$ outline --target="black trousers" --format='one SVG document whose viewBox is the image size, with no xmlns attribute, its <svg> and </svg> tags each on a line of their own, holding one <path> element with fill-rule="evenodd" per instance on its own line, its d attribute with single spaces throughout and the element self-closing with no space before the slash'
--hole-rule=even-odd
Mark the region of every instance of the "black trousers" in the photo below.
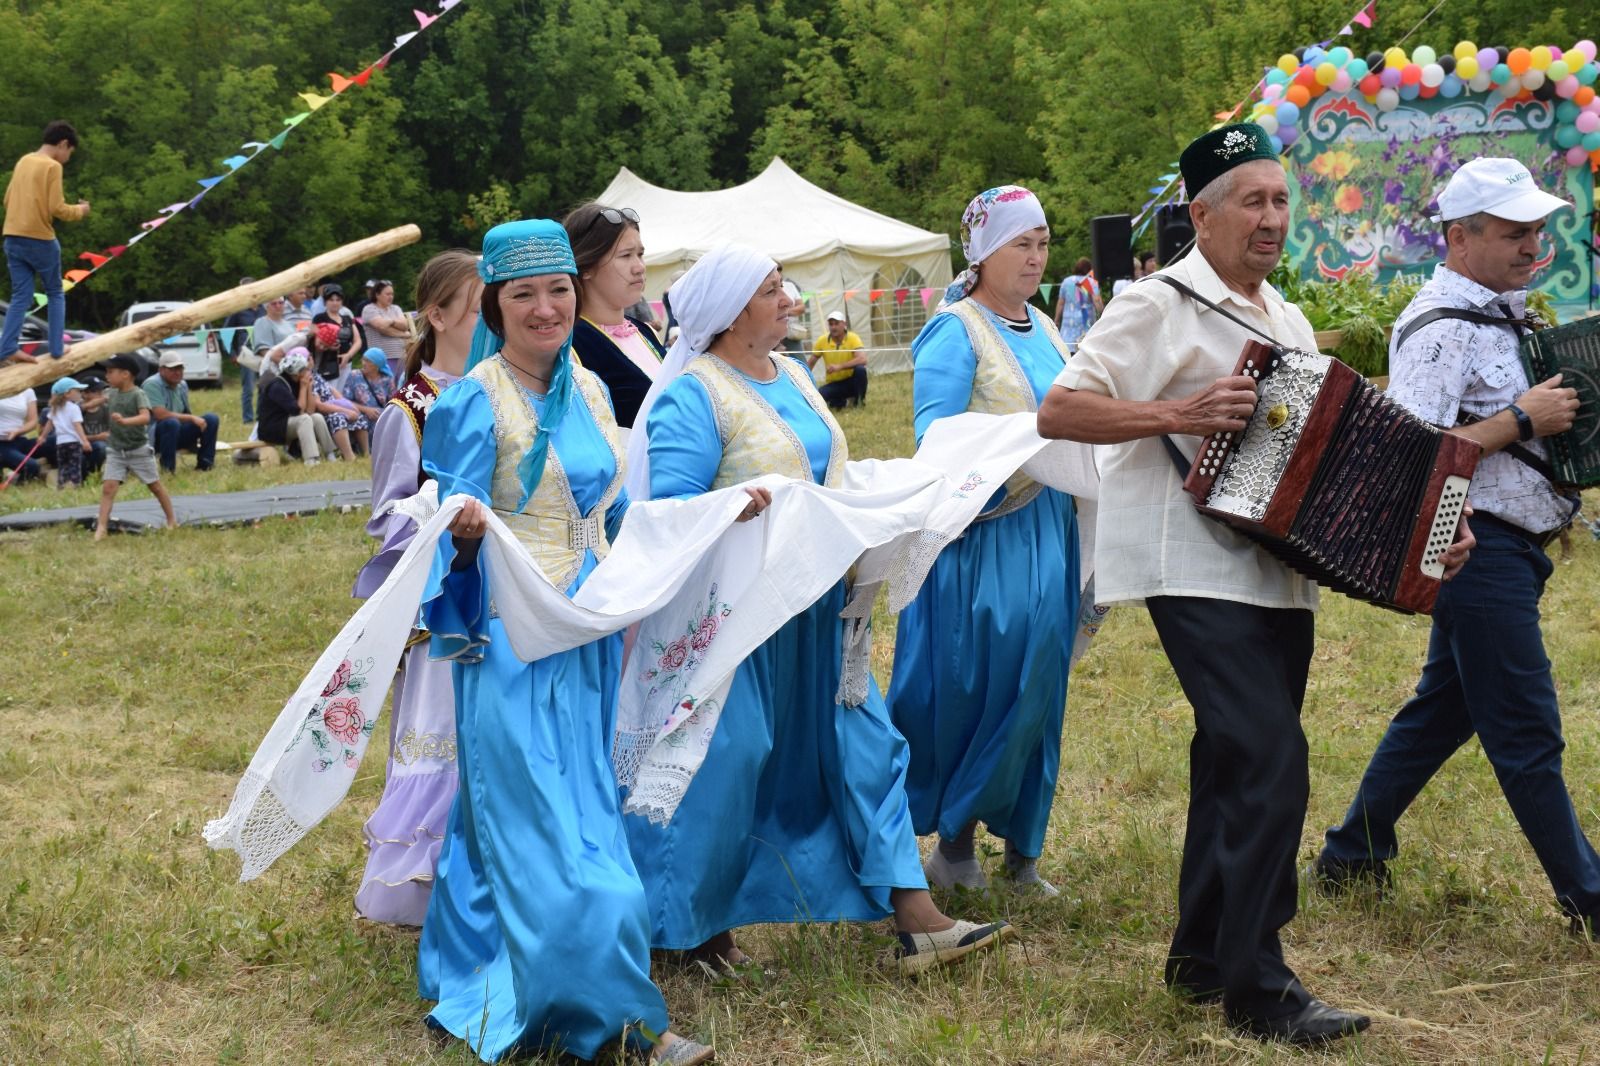
<svg viewBox="0 0 1600 1066">
<path fill-rule="evenodd" d="M 1179 884 L 1179 917 L 1164 973 L 1168 984 L 1200 996 L 1220 992 L 1229 1020 L 1277 1017 L 1297 1012 L 1310 998 L 1284 960 L 1278 932 L 1297 912 L 1296 858 L 1309 796 L 1308 746 L 1299 720 L 1314 642 L 1314 615 L 1308 610 L 1263 608 L 1233 601 L 1182 597 L 1151 597 L 1146 604 L 1166 654 L 1193 709 L 1196 728 L 1190 751 L 1190 802 Z"/>
</svg>

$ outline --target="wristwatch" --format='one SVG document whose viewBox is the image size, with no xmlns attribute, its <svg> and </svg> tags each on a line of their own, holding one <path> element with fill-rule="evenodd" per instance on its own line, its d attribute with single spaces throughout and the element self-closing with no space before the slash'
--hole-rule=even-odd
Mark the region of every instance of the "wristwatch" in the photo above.
<svg viewBox="0 0 1600 1066">
<path fill-rule="evenodd" d="M 1513 414 L 1517 422 L 1519 441 L 1524 442 L 1532 440 L 1535 436 L 1534 424 L 1530 416 L 1516 404 L 1510 404 L 1506 410 Z"/>
</svg>

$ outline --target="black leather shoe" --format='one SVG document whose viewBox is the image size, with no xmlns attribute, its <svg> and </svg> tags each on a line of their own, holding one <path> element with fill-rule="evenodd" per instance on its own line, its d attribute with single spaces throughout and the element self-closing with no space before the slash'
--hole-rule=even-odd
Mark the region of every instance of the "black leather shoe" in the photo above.
<svg viewBox="0 0 1600 1066">
<path fill-rule="evenodd" d="M 1349 895 L 1362 886 L 1373 889 L 1380 900 L 1386 898 L 1392 881 L 1384 860 L 1364 860 L 1353 862 L 1330 858 L 1323 852 L 1304 871 L 1305 880 L 1322 895 L 1331 898 Z"/>
<path fill-rule="evenodd" d="M 1274 1040 L 1302 1046 L 1326 1043 L 1365 1031 L 1370 1025 L 1370 1017 L 1332 1007 L 1314 998 L 1306 1006 L 1292 1014 L 1268 1019 L 1250 1018 L 1236 1023 L 1236 1029 L 1259 1040 Z"/>
</svg>

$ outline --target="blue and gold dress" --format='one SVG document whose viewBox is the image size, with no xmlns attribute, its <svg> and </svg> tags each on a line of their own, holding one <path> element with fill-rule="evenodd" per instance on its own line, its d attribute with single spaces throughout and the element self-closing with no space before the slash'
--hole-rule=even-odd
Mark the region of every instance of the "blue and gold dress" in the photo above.
<svg viewBox="0 0 1600 1066">
<path fill-rule="evenodd" d="M 841 706 L 835 699 L 840 677 L 845 589 L 842 582 L 768 639 L 737 670 L 707 756 L 668 826 L 630 815 L 625 819 L 632 850 L 649 898 L 652 945 L 690 950 L 722 932 L 749 924 L 879 919 L 891 913 L 890 890 L 926 887 L 904 793 L 907 750 L 874 683 L 863 706 Z M 701 355 L 663 392 L 648 416 L 651 495 L 687 498 L 774 472 L 831 486 L 838 483 L 847 455 L 843 435 L 801 363 L 774 358 L 775 378 L 763 383 L 711 355 Z"/>
<path fill-rule="evenodd" d="M 456 551 L 448 537 L 440 544 L 441 593 L 425 607 L 435 657 L 453 657 L 460 782 L 419 947 L 419 991 L 437 1002 L 428 1021 L 467 1041 L 485 1062 L 521 1051 L 558 1048 L 586 1060 L 632 1025 L 660 1034 L 668 1029 L 665 1004 L 649 976 L 649 921 L 645 893 L 629 853 L 610 754 L 622 657 L 620 633 L 529 664 L 517 659 L 498 618 L 481 559 L 452 571 Z M 428 418 L 423 445 L 423 467 L 439 481 L 440 498 L 464 492 L 495 508 L 555 584 L 572 595 L 602 558 L 628 504 L 621 487 L 621 451 L 604 387 L 574 360 L 571 407 L 551 439 L 542 478 L 523 506 L 518 462 L 534 438 L 544 399 L 527 391 L 495 356 L 441 395 Z"/>
<path fill-rule="evenodd" d="M 1019 472 L 995 493 L 978 520 L 940 554 L 918 595 L 899 617 L 889 700 L 893 721 L 911 744 L 908 796 L 917 833 L 955 838 L 976 819 L 1028 858 L 1040 855 L 1054 796 L 1079 589 L 1076 517 L 1071 497 L 1040 485 Z M 996 414 L 1035 411 L 1067 358 L 1067 347 L 1045 317 L 1030 307 L 1030 327 L 1020 332 L 969 297 L 936 314 L 913 342 L 915 433 L 919 442 L 933 420 L 970 411 Z"/>
</svg>

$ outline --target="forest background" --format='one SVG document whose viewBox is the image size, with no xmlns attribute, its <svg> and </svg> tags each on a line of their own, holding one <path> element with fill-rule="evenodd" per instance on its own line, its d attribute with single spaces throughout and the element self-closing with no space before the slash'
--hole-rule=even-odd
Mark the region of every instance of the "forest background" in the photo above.
<svg viewBox="0 0 1600 1066">
<path fill-rule="evenodd" d="M 416 221 L 425 240 L 373 266 L 398 282 L 404 305 L 416 266 L 443 246 L 477 247 L 484 229 L 508 218 L 555 215 L 602 190 L 621 164 L 663 187 L 723 188 L 757 175 L 775 154 L 828 191 L 953 237 L 965 202 L 981 188 L 1014 181 L 1039 191 L 1058 237 L 1048 277 L 1060 276 L 1088 249 L 1087 220 L 1098 214 L 1135 212 L 1184 145 L 1242 97 L 1280 53 L 1334 35 L 1360 6 L 1350 0 L 1240 0 L 1227 4 L 1155 0 L 850 0 L 542 2 L 538 0 L 465 0 L 372 79 L 309 117 L 275 157 L 260 160 L 69 295 L 69 322 L 101 329 L 135 299 L 196 298 L 387 227 Z M 6 107 L 0 115 L 0 163 L 36 148 L 45 121 L 72 120 L 83 141 L 66 174 L 67 197 L 93 203 L 89 220 L 60 228 L 64 258 L 122 242 L 163 203 L 186 198 L 246 141 L 273 137 L 303 90 L 327 92 L 329 71 L 351 74 L 416 25 L 408 3 L 337 0 L 8 0 L 0 5 Z M 1378 0 L 1375 25 L 1340 40 L 1360 52 L 1419 45 L 1571 43 L 1598 28 L 1572 8 L 1515 0 Z"/>
</svg>

